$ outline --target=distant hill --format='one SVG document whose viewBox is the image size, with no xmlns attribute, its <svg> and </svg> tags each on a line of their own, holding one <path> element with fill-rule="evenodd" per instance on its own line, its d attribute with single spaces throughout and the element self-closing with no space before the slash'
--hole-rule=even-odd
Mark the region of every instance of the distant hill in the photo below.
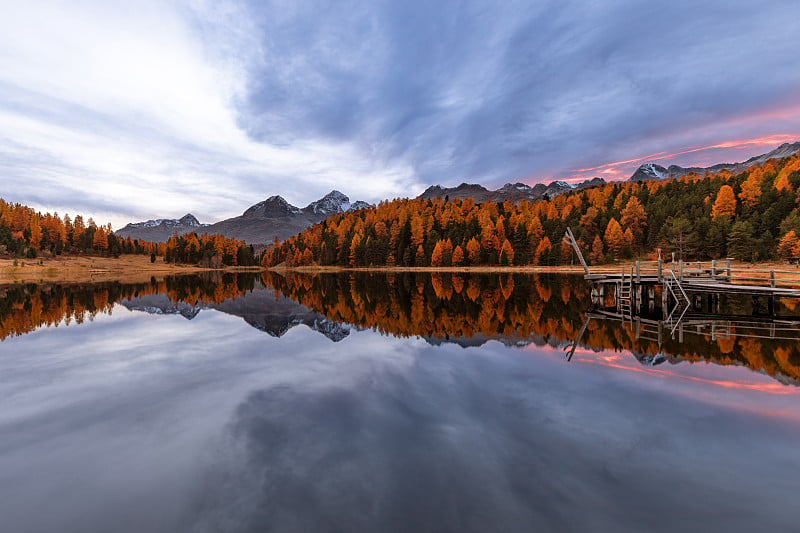
<svg viewBox="0 0 800 533">
<path fill-rule="evenodd" d="M 678 165 L 672 165 L 665 167 L 653 162 L 641 165 L 628 180 L 634 182 L 666 179 L 671 178 L 680 178 L 692 173 L 703 177 L 706 173 L 714 174 L 724 170 L 737 174 L 757 165 L 760 165 L 771 159 L 780 159 L 788 157 L 800 152 L 800 141 L 792 143 L 785 143 L 768 153 L 753 157 L 744 162 L 738 163 L 722 163 L 707 167 L 682 167 Z"/>
<path fill-rule="evenodd" d="M 113 233 L 122 238 L 130 237 L 136 239 L 152 242 L 165 242 L 176 232 L 181 235 L 194 231 L 199 233 L 208 224 L 202 224 L 191 214 L 187 214 L 179 219 L 159 219 L 127 224 L 127 225 Z"/>
<path fill-rule="evenodd" d="M 478 203 L 490 200 L 499 203 L 510 201 L 515 203 L 523 199 L 534 201 L 554 197 L 567 192 L 607 183 L 604 179 L 598 177 L 574 185 L 561 181 L 555 181 L 548 184 L 540 183 L 532 186 L 522 183 L 508 183 L 496 190 L 490 190 L 478 184 L 463 183 L 455 187 L 448 188 L 437 185 L 432 186 L 425 190 L 418 198 L 423 199 L 445 198 L 463 200 L 469 198 Z"/>
<path fill-rule="evenodd" d="M 280 241 L 297 234 L 314 223 L 320 222 L 333 214 L 370 207 L 372 205 L 362 201 L 350 202 L 349 198 L 341 192 L 334 190 L 303 208 L 299 208 L 290 204 L 283 197 L 275 195 L 248 208 L 242 215 L 221 221 L 203 228 L 206 233 L 219 233 L 225 236 L 245 241 L 250 244 L 262 244 L 271 243 L 276 236 Z"/>
</svg>

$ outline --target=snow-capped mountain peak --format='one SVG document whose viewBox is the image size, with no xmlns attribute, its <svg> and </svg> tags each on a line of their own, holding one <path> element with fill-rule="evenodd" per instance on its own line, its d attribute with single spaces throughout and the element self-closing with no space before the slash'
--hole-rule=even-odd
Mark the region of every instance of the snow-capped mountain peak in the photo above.
<svg viewBox="0 0 800 533">
<path fill-rule="evenodd" d="M 306 208 L 308 210 L 315 214 L 331 214 L 346 211 L 350 209 L 351 205 L 349 197 L 337 190 L 333 190 L 322 198 L 309 204 Z"/>
<path fill-rule="evenodd" d="M 153 228 L 161 226 L 172 228 L 197 228 L 205 226 L 207 224 L 201 224 L 192 214 L 188 213 L 179 219 L 158 219 L 148 220 L 143 222 L 131 223 L 126 226 L 126 228 Z"/>
</svg>

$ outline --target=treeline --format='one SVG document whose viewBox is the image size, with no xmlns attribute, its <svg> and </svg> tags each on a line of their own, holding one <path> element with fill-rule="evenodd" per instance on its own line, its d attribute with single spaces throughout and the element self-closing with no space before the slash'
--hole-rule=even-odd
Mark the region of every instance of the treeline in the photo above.
<svg viewBox="0 0 800 533">
<path fill-rule="evenodd" d="M 194 232 L 182 235 L 173 235 L 166 243 L 164 256 L 166 262 L 195 264 L 215 268 L 222 266 L 251 266 L 258 265 L 259 261 L 252 245 L 247 245 L 244 241 L 240 241 L 217 234 L 209 235 L 198 235 Z"/>
<path fill-rule="evenodd" d="M 57 213 L 40 213 L 25 205 L 8 203 L 0 198 L 0 252 L 19 257 L 35 258 L 43 253 L 51 255 L 78 254 L 101 256 L 118 256 L 122 254 L 141 254 L 150 255 L 152 260 L 157 256 L 164 257 L 166 262 L 196 264 L 215 268 L 223 266 L 250 266 L 259 264 L 253 248 L 240 241 L 217 234 L 199 236 L 195 233 L 171 237 L 166 244 L 121 237 L 114 234 L 110 224 L 97 225 L 91 217 L 86 222 L 81 215 L 60 217 Z"/>
<path fill-rule="evenodd" d="M 76 215 L 73 220 L 67 213 L 63 218 L 56 213 L 40 213 L 29 207 L 18 203 L 12 204 L 0 199 L 0 251 L 15 256 L 35 258 L 43 252 L 53 255 L 70 254 L 79 254 L 117 256 L 124 254 L 152 254 L 163 255 L 165 247 L 161 244 L 118 237 L 113 232 L 110 224 L 98 225 L 91 217 L 86 220 L 80 215 Z"/>
<path fill-rule="evenodd" d="M 587 259 L 594 264 L 649 254 L 659 247 L 676 252 L 686 260 L 731 257 L 747 261 L 800 256 L 800 212 L 798 208 L 798 187 L 800 183 L 800 154 L 780 160 L 772 160 L 734 176 L 728 171 L 703 176 L 689 175 L 677 180 L 613 183 L 560 195 L 552 199 L 536 202 L 475 203 L 471 200 L 437 200 L 401 199 L 381 202 L 376 208 L 334 215 L 282 243 L 275 243 L 263 256 L 262 264 L 267 267 L 279 265 L 398 266 L 429 266 L 563 264 L 573 260 L 571 247 L 561 241 L 567 227 L 571 227 Z"/>
</svg>

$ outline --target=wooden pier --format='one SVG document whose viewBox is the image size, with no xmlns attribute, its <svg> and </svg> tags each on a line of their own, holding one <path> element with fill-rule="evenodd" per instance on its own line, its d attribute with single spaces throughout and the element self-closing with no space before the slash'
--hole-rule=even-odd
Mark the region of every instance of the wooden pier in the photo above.
<svg viewBox="0 0 800 533">
<path fill-rule="evenodd" d="M 800 270 L 733 268 L 730 259 L 721 260 L 685 262 L 681 260 L 664 261 L 659 248 L 657 261 L 636 261 L 634 266 L 623 268 L 617 273 L 595 273 L 591 272 L 569 227 L 565 235 L 565 241 L 573 247 L 585 271 L 585 279 L 593 283 L 593 297 L 598 302 L 604 301 L 608 292 L 612 290 L 618 313 L 631 317 L 639 315 L 644 305 L 653 310 L 656 294 L 660 293 L 662 310 L 665 318 L 684 307 L 700 307 L 706 302 L 709 310 L 719 306 L 719 296 L 724 295 L 737 295 L 750 296 L 755 299 L 766 297 L 770 314 L 774 308 L 775 298 L 800 298 Z"/>
</svg>

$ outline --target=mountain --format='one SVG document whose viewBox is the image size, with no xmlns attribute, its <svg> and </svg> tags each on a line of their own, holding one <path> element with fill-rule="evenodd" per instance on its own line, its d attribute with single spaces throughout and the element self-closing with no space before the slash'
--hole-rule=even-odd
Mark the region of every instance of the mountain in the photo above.
<svg viewBox="0 0 800 533">
<path fill-rule="evenodd" d="M 679 178 L 692 173 L 702 176 L 708 173 L 715 173 L 725 170 L 731 171 L 734 175 L 746 170 L 753 166 L 761 164 L 771 159 L 780 159 L 794 155 L 800 151 L 800 141 L 792 143 L 785 143 L 768 153 L 753 157 L 744 162 L 738 163 L 722 163 L 707 167 L 682 167 L 678 165 L 672 165 L 665 167 L 652 162 L 641 165 L 628 180 L 634 182 L 656 180 L 661 180 L 669 178 Z"/>
<path fill-rule="evenodd" d="M 197 231 L 207 226 L 207 224 L 202 224 L 191 214 L 187 214 L 179 219 L 162 219 L 150 220 L 143 222 L 131 223 L 120 229 L 115 232 L 116 235 L 123 238 L 131 237 L 133 239 L 137 239 L 154 242 L 165 242 L 176 232 L 180 235 L 193 231 Z"/>
<path fill-rule="evenodd" d="M 270 244 L 277 235 L 279 240 L 283 240 L 324 219 L 333 214 L 372 207 L 372 205 L 362 201 L 351 202 L 347 195 L 335 190 L 301 209 L 290 204 L 281 196 L 275 195 L 246 209 L 242 215 L 211 224 L 200 224 L 194 216 L 189 214 L 177 220 L 161 219 L 129 224 L 115 233 L 119 236 L 156 242 L 166 242 L 176 230 L 180 235 L 193 231 L 210 234 L 218 233 L 228 237 L 245 241 L 249 244 Z"/>
<path fill-rule="evenodd" d="M 276 236 L 281 241 L 300 232 L 304 229 L 337 213 L 370 207 L 372 205 L 362 201 L 350 202 L 349 197 L 337 190 L 334 190 L 303 208 L 299 208 L 290 204 L 282 196 L 275 195 L 250 207 L 241 215 L 205 227 L 203 231 L 210 234 L 217 233 L 253 244 L 270 244 Z"/>
<path fill-rule="evenodd" d="M 555 181 L 548 184 L 539 183 L 533 186 L 522 183 L 508 183 L 493 191 L 477 184 L 462 183 L 456 187 L 448 188 L 437 185 L 431 186 L 418 196 L 419 199 L 448 198 L 453 199 L 462 199 L 470 198 L 477 203 L 489 200 L 496 202 L 510 201 L 514 203 L 524 199 L 531 201 L 540 200 L 544 198 L 550 198 L 574 190 L 607 183 L 603 179 L 598 177 L 574 185 L 561 181 Z"/>
</svg>

